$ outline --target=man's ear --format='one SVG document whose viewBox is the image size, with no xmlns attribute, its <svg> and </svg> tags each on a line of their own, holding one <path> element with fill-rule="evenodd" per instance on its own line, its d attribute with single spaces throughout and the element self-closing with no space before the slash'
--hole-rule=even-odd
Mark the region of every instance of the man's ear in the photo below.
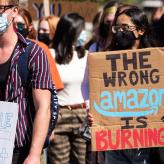
<svg viewBox="0 0 164 164">
<path fill-rule="evenodd" d="M 12 16 L 13 16 L 14 19 L 18 14 L 19 8 L 17 5 L 16 7 L 14 7 Z"/>
</svg>

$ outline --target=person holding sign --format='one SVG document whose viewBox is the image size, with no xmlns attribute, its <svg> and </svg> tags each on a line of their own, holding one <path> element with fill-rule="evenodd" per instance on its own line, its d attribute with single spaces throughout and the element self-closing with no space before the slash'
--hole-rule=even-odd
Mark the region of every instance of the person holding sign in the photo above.
<svg viewBox="0 0 164 164">
<path fill-rule="evenodd" d="M 15 146 L 13 152 L 13 156 L 12 163 L 15 164 L 40 164 L 40 157 L 45 140 L 48 130 L 50 118 L 50 105 L 52 85 L 52 81 L 49 69 L 48 61 L 43 49 L 33 42 L 25 38 L 18 33 L 16 33 L 13 22 L 14 18 L 18 15 L 19 4 L 19 0 L 0 0 L 0 73 L 0 100 L 5 101 L 18 103 L 19 108 L 18 115 L 17 125 L 15 137 Z M 24 52 L 29 52 L 28 59 L 28 68 L 30 72 L 29 85 L 25 85 L 21 76 L 19 68 L 19 64 L 18 62 L 21 56 L 25 54 Z M 27 51 L 30 45 L 31 51 Z"/>
<path fill-rule="evenodd" d="M 147 17 L 144 12 L 137 8 L 131 8 L 122 10 L 121 6 L 117 11 L 116 14 L 112 27 L 112 41 L 110 46 L 109 49 L 113 51 L 114 50 L 121 50 L 136 49 L 143 48 L 152 47 L 156 45 L 155 42 L 151 36 L 149 25 Z M 106 152 L 106 163 L 110 162 L 108 163 L 116 164 L 124 162 L 125 163 L 135 163 L 140 164 L 142 163 L 147 164 L 151 163 L 151 160 L 150 155 L 151 151 L 150 147 L 145 149 L 131 149 L 114 151 L 110 151 Z"/>
<path fill-rule="evenodd" d="M 136 7 L 120 6 L 117 10 L 114 21 L 113 20 L 112 31 L 112 40 L 107 50 L 113 51 L 120 50 L 124 50 L 135 49 L 151 47 L 156 46 L 155 42 L 151 36 L 149 25 L 147 17 L 143 11 Z M 147 148 L 143 149 L 137 149 L 115 150 L 106 151 L 105 156 L 105 164 L 148 164 L 152 163 L 151 154 L 153 150 L 153 148 Z M 88 117 L 91 123 L 93 122 L 93 118 L 91 114 L 90 113 Z M 118 59 L 112 59 L 114 62 Z M 123 116 L 127 118 L 129 116 Z M 114 65 L 112 68 L 114 69 Z"/>
<path fill-rule="evenodd" d="M 121 11 L 121 6 L 117 11 L 116 16 L 113 23 L 112 30 L 112 41 L 108 49 L 109 50 L 120 50 L 135 49 L 142 48 L 155 47 L 156 45 L 156 43 L 150 32 L 150 28 L 147 17 L 142 11 L 137 8 L 133 8 Z M 125 16 L 125 20 L 121 18 Z M 129 20 L 129 24 L 125 22 Z"/>
</svg>

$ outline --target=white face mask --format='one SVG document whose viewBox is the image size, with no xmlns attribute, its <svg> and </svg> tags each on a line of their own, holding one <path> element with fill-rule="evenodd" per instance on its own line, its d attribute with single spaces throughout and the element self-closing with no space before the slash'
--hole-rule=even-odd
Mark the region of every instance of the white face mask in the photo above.
<svg viewBox="0 0 164 164">
<path fill-rule="evenodd" d="M 78 38 L 76 43 L 76 47 L 83 46 L 92 38 L 92 33 L 89 31 L 83 30 L 80 34 Z"/>
<path fill-rule="evenodd" d="M 12 21 L 9 22 L 8 20 L 8 16 L 11 14 L 8 14 L 4 13 L 0 15 L 0 35 L 6 32 L 7 30 L 7 29 L 11 23 Z"/>
</svg>

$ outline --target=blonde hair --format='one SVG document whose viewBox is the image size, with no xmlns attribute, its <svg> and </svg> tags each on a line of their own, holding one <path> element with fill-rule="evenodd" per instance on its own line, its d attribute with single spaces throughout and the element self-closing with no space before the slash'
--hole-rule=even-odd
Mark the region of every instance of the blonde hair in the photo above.
<svg viewBox="0 0 164 164">
<path fill-rule="evenodd" d="M 52 35 L 52 39 L 55 33 L 58 22 L 60 18 L 56 16 L 50 15 L 52 16 L 43 17 L 43 18 L 39 20 L 39 26 L 42 20 L 43 22 L 43 20 L 47 21 L 49 26 L 50 32 L 51 37 Z"/>
</svg>

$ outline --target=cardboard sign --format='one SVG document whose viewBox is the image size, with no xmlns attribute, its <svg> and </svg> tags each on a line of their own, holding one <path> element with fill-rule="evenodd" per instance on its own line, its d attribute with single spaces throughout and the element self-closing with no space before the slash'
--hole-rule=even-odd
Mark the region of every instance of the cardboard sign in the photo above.
<svg viewBox="0 0 164 164">
<path fill-rule="evenodd" d="M 92 129 L 92 150 L 97 151 L 138 148 L 155 147 L 160 147 L 164 146 L 164 49 L 156 48 L 148 48 L 146 49 L 121 51 L 103 52 L 90 54 L 88 58 L 89 70 L 89 80 L 90 96 L 91 112 L 95 120 L 95 124 Z"/>
<path fill-rule="evenodd" d="M 0 164 L 11 164 L 12 160 L 12 159 L 14 144 L 16 129 L 17 120 L 18 116 L 18 105 L 16 103 L 4 102 L 0 101 Z"/>
<path fill-rule="evenodd" d="M 50 14 L 52 15 L 56 15 L 60 17 L 61 16 L 66 13 L 71 12 L 76 12 L 78 13 L 85 18 L 86 21 L 92 21 L 97 12 L 98 8 L 98 3 L 90 2 L 91 1 L 79 2 L 61 1 L 57 1 L 54 0 L 50 1 Z M 33 20 L 37 20 L 44 16 L 44 11 L 43 0 L 29 0 L 28 3 L 28 12 L 29 10 L 32 16 Z"/>
</svg>

